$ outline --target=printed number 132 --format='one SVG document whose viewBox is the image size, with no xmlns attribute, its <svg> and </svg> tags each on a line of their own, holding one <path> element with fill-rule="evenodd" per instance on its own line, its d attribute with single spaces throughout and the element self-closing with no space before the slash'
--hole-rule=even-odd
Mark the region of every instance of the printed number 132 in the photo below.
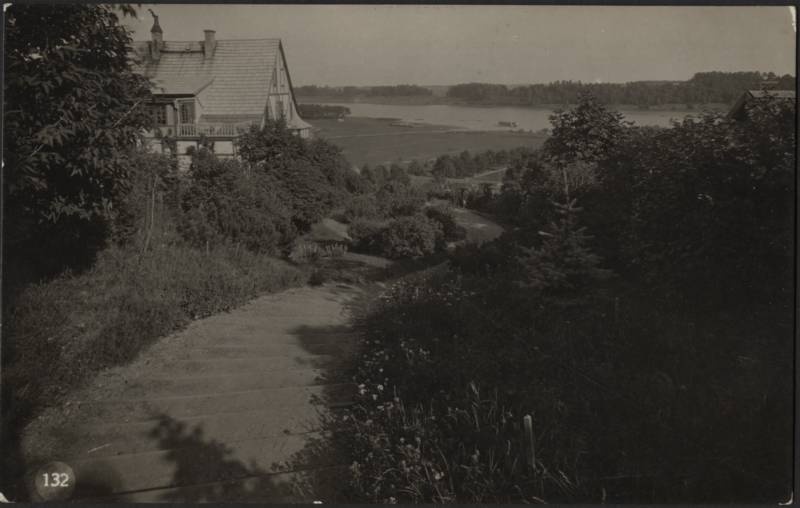
<svg viewBox="0 0 800 508">
<path fill-rule="evenodd" d="M 65 473 L 51 473 L 49 474 L 43 474 L 45 487 L 67 487 L 68 485 L 69 475 Z"/>
</svg>

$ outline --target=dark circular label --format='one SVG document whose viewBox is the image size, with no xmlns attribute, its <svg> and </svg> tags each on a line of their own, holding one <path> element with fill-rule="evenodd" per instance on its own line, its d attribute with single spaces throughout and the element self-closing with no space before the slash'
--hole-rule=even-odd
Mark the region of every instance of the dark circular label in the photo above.
<svg viewBox="0 0 800 508">
<path fill-rule="evenodd" d="M 70 466 L 62 462 L 53 461 L 43 466 L 38 469 L 33 479 L 35 493 L 42 501 L 65 500 L 71 496 L 75 488 L 76 480 L 74 472 Z"/>
</svg>

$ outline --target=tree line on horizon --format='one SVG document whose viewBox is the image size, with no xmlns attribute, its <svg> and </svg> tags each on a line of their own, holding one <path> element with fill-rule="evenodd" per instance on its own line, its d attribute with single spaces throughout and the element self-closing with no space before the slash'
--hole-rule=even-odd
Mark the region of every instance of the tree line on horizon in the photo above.
<svg viewBox="0 0 800 508">
<path fill-rule="evenodd" d="M 447 100 L 470 104 L 515 105 L 534 106 L 560 104 L 576 104 L 581 94 L 590 93 L 602 104 L 623 104 L 650 107 L 668 104 L 682 104 L 691 106 L 712 103 L 732 104 L 746 89 L 759 89 L 765 86 L 774 88 L 795 90 L 795 77 L 789 74 L 780 76 L 772 72 L 725 72 L 715 71 L 697 73 L 686 81 L 637 81 L 622 83 L 584 83 L 580 81 L 557 81 L 545 84 L 534 84 L 518 86 L 487 83 L 463 83 L 449 87 L 446 96 Z M 356 97 L 432 95 L 433 91 L 426 87 L 411 85 L 368 87 L 347 86 L 337 87 L 309 85 L 296 88 L 297 94 L 303 96 L 322 96 L 348 98 Z"/>
<path fill-rule="evenodd" d="M 343 97 L 347 98 L 361 96 L 429 96 L 433 94 L 431 89 L 423 86 L 402 84 L 391 86 L 346 86 L 342 87 L 310 85 L 297 87 L 294 91 L 301 96 L 324 96 Z"/>
</svg>

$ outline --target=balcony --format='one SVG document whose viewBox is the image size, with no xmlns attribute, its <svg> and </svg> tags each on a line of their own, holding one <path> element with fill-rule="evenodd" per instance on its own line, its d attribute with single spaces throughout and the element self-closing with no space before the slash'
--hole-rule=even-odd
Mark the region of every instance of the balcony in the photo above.
<svg viewBox="0 0 800 508">
<path fill-rule="evenodd" d="M 201 135 L 209 138 L 233 138 L 247 132 L 254 123 L 252 122 L 241 122 L 237 123 L 211 123 L 179 124 L 176 126 L 159 126 L 161 137 L 172 136 L 178 139 L 189 138 L 199 138 Z M 154 132 L 148 135 L 157 136 Z"/>
<path fill-rule="evenodd" d="M 238 123 L 207 123 L 185 124 L 178 124 L 177 129 L 177 138 L 187 137 L 192 138 L 201 136 L 205 136 L 210 138 L 217 137 L 235 137 L 247 132 L 253 124 L 252 122 L 242 122 Z"/>
</svg>

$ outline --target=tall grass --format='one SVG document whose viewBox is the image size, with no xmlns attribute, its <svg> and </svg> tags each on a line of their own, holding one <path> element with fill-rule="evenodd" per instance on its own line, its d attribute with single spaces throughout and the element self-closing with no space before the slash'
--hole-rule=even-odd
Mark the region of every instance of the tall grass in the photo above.
<svg viewBox="0 0 800 508">
<path fill-rule="evenodd" d="M 139 249 L 112 247 L 102 252 L 92 269 L 80 275 L 65 274 L 53 280 L 28 286 L 17 295 L 8 310 L 6 319 L 3 380 L 12 398 L 11 411 L 38 406 L 45 400 L 86 380 L 101 369 L 129 361 L 156 339 L 183 326 L 192 320 L 234 307 L 263 292 L 274 291 L 303 283 L 306 279 L 301 271 L 279 260 L 228 247 L 218 247 L 207 252 L 178 245 L 160 245 L 142 255 Z"/>
</svg>

